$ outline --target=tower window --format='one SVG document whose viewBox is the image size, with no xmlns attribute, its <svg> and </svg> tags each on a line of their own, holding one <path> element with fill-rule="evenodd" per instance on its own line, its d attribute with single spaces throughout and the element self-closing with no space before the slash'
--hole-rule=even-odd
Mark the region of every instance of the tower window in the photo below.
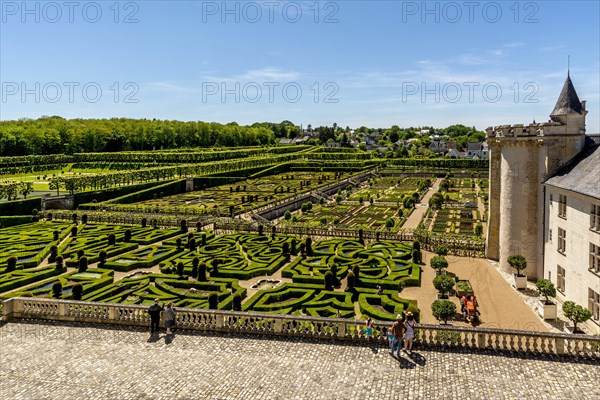
<svg viewBox="0 0 600 400">
<path fill-rule="evenodd" d="M 589 266 L 589 270 L 595 273 L 600 273 L 600 246 L 596 246 L 595 244 L 591 243 L 590 244 Z"/>
<path fill-rule="evenodd" d="M 596 231 L 600 231 L 600 205 L 596 205 L 592 204 L 591 208 L 590 219 L 590 229 Z"/>
<path fill-rule="evenodd" d="M 592 319 L 597 321 L 600 320 L 600 295 L 590 288 L 589 289 L 589 294 L 588 309 L 591 311 L 592 315 Z"/>
<path fill-rule="evenodd" d="M 567 197 L 564 195 L 559 195 L 559 201 L 558 216 L 566 219 L 567 207 Z"/>
<path fill-rule="evenodd" d="M 557 289 L 562 293 L 566 292 L 565 291 L 565 271 L 561 266 L 557 266 Z"/>
<path fill-rule="evenodd" d="M 566 250 L 566 232 L 563 228 L 558 228 L 558 245 L 557 249 L 559 252 L 564 254 Z"/>
</svg>

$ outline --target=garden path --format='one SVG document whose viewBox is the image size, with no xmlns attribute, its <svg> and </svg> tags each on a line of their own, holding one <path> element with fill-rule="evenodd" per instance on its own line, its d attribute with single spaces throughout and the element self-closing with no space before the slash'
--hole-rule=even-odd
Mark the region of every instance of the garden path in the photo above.
<svg viewBox="0 0 600 400">
<path fill-rule="evenodd" d="M 456 275 L 461 279 L 469 280 L 473 288 L 479 304 L 478 308 L 481 314 L 481 322 L 479 326 L 486 328 L 517 329 L 547 332 L 548 328 L 537 315 L 523 300 L 514 288 L 510 286 L 498 271 L 487 259 L 447 256 L 449 264 L 447 271 Z M 421 313 L 421 320 L 425 323 L 437 323 L 431 312 L 431 305 L 436 299 L 437 292 L 432 283 L 435 276 L 435 271 L 428 263 L 435 254 L 423 250 L 423 260 L 421 280 L 421 287 L 406 287 L 399 295 L 404 298 L 417 300 Z M 459 320 L 448 322 L 456 326 L 470 326 L 459 318 Z M 450 300 L 456 304 L 458 313 L 460 312 L 459 299 L 455 296 L 450 296 Z"/>
<path fill-rule="evenodd" d="M 483 221 L 485 217 L 485 205 L 483 201 L 483 199 L 480 195 L 480 197 L 477 197 L 478 205 L 478 209 L 480 213 L 481 217 L 481 223 L 483 227 L 483 233 L 485 237 L 487 230 L 487 221 Z M 482 188 L 480 187 L 478 181 L 476 184 L 476 188 L 480 194 L 482 192 Z"/>
<path fill-rule="evenodd" d="M 428 204 L 429 200 L 433 195 L 438 190 L 441 179 L 437 178 L 433 183 L 421 200 L 420 203 L 415 204 L 415 208 L 402 226 L 402 228 L 409 229 L 413 229 L 417 228 L 423 217 L 428 208 Z"/>
</svg>

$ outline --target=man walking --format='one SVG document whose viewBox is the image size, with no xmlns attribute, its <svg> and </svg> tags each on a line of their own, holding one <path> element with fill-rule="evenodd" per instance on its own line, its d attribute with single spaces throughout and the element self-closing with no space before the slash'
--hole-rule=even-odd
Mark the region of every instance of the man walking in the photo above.
<svg viewBox="0 0 600 400">
<path fill-rule="evenodd" d="M 150 315 L 151 323 L 151 333 L 152 335 L 160 333 L 159 332 L 159 327 L 161 311 L 163 310 L 163 307 L 159 305 L 159 299 L 155 299 L 154 304 L 150 306 L 148 310 L 148 314 Z"/>
<path fill-rule="evenodd" d="M 397 349 L 397 357 L 400 357 L 402 339 L 404 330 L 403 318 L 403 314 L 398 314 L 397 319 L 392 326 L 392 332 L 393 337 L 391 349 L 389 353 L 392 356 L 396 347 Z"/>
</svg>

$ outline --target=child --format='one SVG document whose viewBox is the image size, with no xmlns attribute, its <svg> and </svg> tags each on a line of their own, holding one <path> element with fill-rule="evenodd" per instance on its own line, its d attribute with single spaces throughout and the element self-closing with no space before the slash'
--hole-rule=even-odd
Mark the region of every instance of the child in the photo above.
<svg viewBox="0 0 600 400">
<path fill-rule="evenodd" d="M 373 333 L 373 322 L 371 318 L 372 317 L 369 317 L 366 322 L 366 329 L 365 331 L 367 339 L 368 340 L 370 341 L 372 337 Z"/>
</svg>

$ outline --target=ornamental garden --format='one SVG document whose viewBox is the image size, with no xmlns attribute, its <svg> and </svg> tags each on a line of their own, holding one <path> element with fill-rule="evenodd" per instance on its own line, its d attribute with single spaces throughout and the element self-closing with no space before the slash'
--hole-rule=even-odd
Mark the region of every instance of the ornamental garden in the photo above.
<svg viewBox="0 0 600 400">
<path fill-rule="evenodd" d="M 7 298 L 19 296 L 148 305 L 156 299 L 184 307 L 355 319 L 394 320 L 397 314 L 410 310 L 418 316 L 422 308 L 431 308 L 403 294 L 405 288 L 420 288 L 433 282 L 422 282 L 422 250 L 445 249 L 445 253 L 482 256 L 487 209 L 485 162 L 449 160 L 443 173 L 435 173 L 428 160 L 409 166 L 388 165 L 386 159 L 374 159 L 359 150 L 294 146 L 290 147 L 198 150 L 194 152 L 156 152 L 156 158 L 150 160 L 146 153 L 77 154 L 73 156 L 30 156 L 27 163 L 1 158 L 2 170 L 0 213 L 0 296 Z M 467 281 L 456 285 L 456 289 L 471 289 Z"/>
</svg>

